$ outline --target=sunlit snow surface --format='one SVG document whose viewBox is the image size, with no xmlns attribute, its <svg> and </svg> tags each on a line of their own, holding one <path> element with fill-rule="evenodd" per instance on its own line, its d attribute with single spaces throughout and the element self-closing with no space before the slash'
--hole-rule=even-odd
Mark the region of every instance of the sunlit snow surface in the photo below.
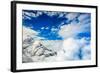
<svg viewBox="0 0 100 73">
<path fill-rule="evenodd" d="M 46 11 L 28 10 L 23 10 L 22 13 L 23 31 L 23 42 L 22 61 L 23 63 L 36 62 L 49 62 L 62 61 L 83 60 L 87 60 L 91 59 L 91 50 L 92 48 L 90 47 L 91 35 L 91 14 L 89 13 L 84 13 L 66 12 L 60 12 Z"/>
</svg>

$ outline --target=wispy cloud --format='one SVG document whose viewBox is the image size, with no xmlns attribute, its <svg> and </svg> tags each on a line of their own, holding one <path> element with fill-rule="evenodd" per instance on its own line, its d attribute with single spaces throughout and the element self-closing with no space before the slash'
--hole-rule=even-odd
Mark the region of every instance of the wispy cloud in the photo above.
<svg viewBox="0 0 100 73">
<path fill-rule="evenodd" d="M 51 31 L 56 31 L 56 29 L 54 28 L 52 28 Z"/>
<path fill-rule="evenodd" d="M 55 12 L 46 11 L 42 13 L 49 15 L 47 16 L 54 16 L 58 14 L 59 13 Z"/>
<path fill-rule="evenodd" d="M 31 19 L 31 17 L 37 17 L 43 14 L 42 13 L 41 11 L 35 12 L 37 13 L 31 12 L 24 11 L 22 12 L 23 18 L 26 18 Z"/>
</svg>

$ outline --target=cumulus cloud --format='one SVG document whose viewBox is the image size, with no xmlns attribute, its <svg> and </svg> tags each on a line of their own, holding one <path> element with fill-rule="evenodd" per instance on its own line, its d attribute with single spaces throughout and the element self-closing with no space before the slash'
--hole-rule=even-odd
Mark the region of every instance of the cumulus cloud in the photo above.
<svg viewBox="0 0 100 73">
<path fill-rule="evenodd" d="M 72 38 L 68 38 L 67 40 L 64 40 L 63 44 L 63 48 L 65 52 L 65 55 L 66 59 L 70 60 L 71 59 L 77 59 L 78 56 L 74 57 L 74 54 L 79 52 L 77 51 L 79 50 L 81 45 L 79 44 L 78 40 L 76 40 Z"/>
<path fill-rule="evenodd" d="M 80 39 L 69 38 L 65 40 L 64 40 L 63 44 L 63 48 L 65 52 L 65 58 L 66 60 L 70 60 L 83 59 L 90 59 L 91 57 L 91 53 L 90 55 L 91 50 L 90 46 L 91 45 L 86 43 L 88 42 L 89 43 L 89 41 L 84 38 Z M 81 50 L 81 51 L 80 52 L 80 50 Z"/>
<path fill-rule="evenodd" d="M 62 23 L 61 23 L 59 32 L 57 33 L 63 38 L 74 37 L 75 36 L 79 33 L 85 32 L 89 32 L 90 30 L 90 18 L 86 19 L 86 18 L 90 16 L 89 14 L 85 14 L 73 13 L 68 13 L 66 16 L 67 19 L 68 17 L 68 21 L 72 20 L 70 23 L 65 25 L 63 21 Z M 78 22 L 74 19 L 76 19 L 80 22 Z M 63 23 L 64 25 L 62 25 Z"/>
<path fill-rule="evenodd" d="M 57 55 L 52 57 L 49 57 L 45 60 L 48 61 L 49 61 L 50 58 L 50 61 L 60 61 L 75 60 L 87 60 L 91 58 L 91 54 L 90 41 L 89 42 L 88 38 L 85 38 L 85 37 L 81 39 L 69 38 L 65 40 L 54 40 L 56 41 L 52 40 L 47 40 L 41 41 L 42 44 L 50 50 L 54 50 L 52 51 L 57 52 Z"/>
<path fill-rule="evenodd" d="M 50 50 L 54 50 L 52 51 L 57 52 L 57 55 L 55 56 L 49 57 L 44 59 L 48 62 L 49 61 L 60 61 L 75 60 L 87 60 L 91 59 L 91 54 L 90 41 L 89 42 L 88 38 L 77 39 L 73 38 L 69 38 L 65 40 L 54 40 L 56 41 L 52 40 L 47 40 L 41 41 L 42 44 Z"/>
<path fill-rule="evenodd" d="M 87 32 L 90 30 L 88 28 L 91 26 L 89 24 L 85 25 L 79 24 L 68 24 L 66 25 L 62 25 L 58 33 L 61 37 L 65 39 L 65 38 L 72 37 L 76 36 L 78 33 Z"/>
</svg>

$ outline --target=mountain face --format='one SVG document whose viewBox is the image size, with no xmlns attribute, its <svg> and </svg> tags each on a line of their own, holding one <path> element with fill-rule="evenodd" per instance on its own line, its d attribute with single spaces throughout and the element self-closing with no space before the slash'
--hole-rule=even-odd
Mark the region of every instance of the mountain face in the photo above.
<svg viewBox="0 0 100 73">
<path fill-rule="evenodd" d="M 55 56 L 57 53 L 52 50 L 50 50 L 43 45 L 42 44 L 40 41 L 36 41 L 34 42 L 30 45 L 24 48 L 23 49 L 23 63 L 28 62 L 32 62 L 45 61 L 45 58 L 52 57 L 50 56 Z"/>
<path fill-rule="evenodd" d="M 34 35 L 31 33 L 32 35 L 29 34 L 30 32 L 27 32 L 28 34 L 24 33 L 22 34 L 24 35 L 22 36 L 26 36 L 26 38 L 24 37 L 23 42 L 23 48 L 22 55 L 23 53 L 22 58 L 22 62 L 25 63 L 30 62 L 34 62 L 45 61 L 45 59 L 49 57 L 55 56 L 58 54 L 56 52 L 52 50 L 47 48 L 47 47 L 42 44 L 42 40 L 41 42 L 38 38 L 38 40 L 34 40 L 34 37 L 31 37 Z M 24 32 L 26 29 L 25 27 L 25 29 Z M 23 27 L 23 29 L 24 29 L 24 28 Z"/>
</svg>

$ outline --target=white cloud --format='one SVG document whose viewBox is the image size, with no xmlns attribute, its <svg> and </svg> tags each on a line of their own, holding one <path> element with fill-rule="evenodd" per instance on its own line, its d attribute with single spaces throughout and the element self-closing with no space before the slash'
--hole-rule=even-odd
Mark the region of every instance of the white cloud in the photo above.
<svg viewBox="0 0 100 73">
<path fill-rule="evenodd" d="M 41 27 L 41 29 L 46 29 L 43 27 Z"/>
<path fill-rule="evenodd" d="M 54 12 L 46 11 L 44 13 L 48 15 L 49 16 L 53 16 L 58 14 L 58 12 Z"/>
<path fill-rule="evenodd" d="M 84 46 L 82 51 L 83 57 L 83 59 L 91 59 L 91 49 L 90 45 L 85 45 L 87 46 Z"/>
<path fill-rule="evenodd" d="M 30 43 L 34 42 L 33 41 L 33 38 L 36 38 L 38 34 L 39 33 L 35 31 L 30 29 L 30 28 L 23 26 L 23 48 L 24 48 L 30 45 Z"/>
<path fill-rule="evenodd" d="M 47 29 L 49 29 L 49 27 L 41 27 L 42 30 Z"/>
<path fill-rule="evenodd" d="M 69 25 L 65 25 L 61 26 L 61 28 L 58 33 L 62 38 L 66 38 L 75 36 L 76 34 L 76 33 L 80 32 L 79 29 L 80 31 L 80 27 L 81 26 L 77 25 L 67 24 Z"/>
<path fill-rule="evenodd" d="M 88 17 L 90 16 L 87 14 L 81 14 L 78 18 L 78 19 L 80 22 L 87 18 Z"/>
<path fill-rule="evenodd" d="M 51 31 L 54 32 L 58 30 L 57 28 L 52 28 Z"/>
<path fill-rule="evenodd" d="M 52 40 L 47 40 L 41 41 L 42 44 L 49 49 L 54 51 L 57 52 L 57 55 L 52 57 L 47 57 L 49 58 L 45 60 L 48 62 L 49 61 L 60 61 L 75 60 L 79 60 L 80 59 L 79 55 L 80 51 L 80 48 L 82 53 L 81 56 L 82 54 L 82 59 L 90 59 L 90 55 L 92 54 L 88 53 L 91 51 L 91 48 L 87 48 L 91 45 L 89 43 L 87 46 L 87 43 L 91 42 L 86 39 L 88 38 L 77 39 L 71 38 L 69 38 L 63 41 L 64 40 L 54 40 L 56 41 Z"/>
<path fill-rule="evenodd" d="M 78 52 L 81 46 L 78 41 L 79 40 L 76 40 L 72 38 L 67 38 L 69 39 L 64 40 L 63 44 L 63 48 L 65 52 L 65 55 L 66 59 L 70 60 L 75 59 L 77 59 L 77 55 L 75 58 L 74 55 L 74 54 Z"/>
<path fill-rule="evenodd" d="M 66 25 L 62 25 L 58 33 L 62 38 L 74 37 L 75 36 L 79 33 L 86 32 L 87 32 L 91 29 L 87 29 L 90 27 L 90 24 L 83 25 L 81 24 L 68 24 Z"/>
<path fill-rule="evenodd" d="M 64 13 L 60 13 L 59 16 L 60 17 L 64 17 Z"/>
<path fill-rule="evenodd" d="M 28 16 L 24 16 L 21 18 L 25 19 L 29 19 L 30 20 L 32 19 Z"/>
<path fill-rule="evenodd" d="M 73 13 L 75 12 L 71 13 L 70 13 L 65 16 L 67 18 L 68 18 L 69 21 L 75 19 L 78 15 L 78 13 Z"/>
<path fill-rule="evenodd" d="M 43 57 L 44 60 L 48 62 L 49 61 L 62 61 L 71 60 L 75 60 L 79 59 L 79 55 L 77 54 L 81 53 L 79 51 L 81 47 L 82 53 L 82 59 L 89 59 L 91 58 L 90 54 L 91 55 L 90 51 L 91 53 L 90 43 L 89 45 L 90 41 L 87 40 L 90 38 L 86 38 L 78 39 L 72 38 L 75 36 L 79 33 L 88 31 L 90 29 L 85 29 L 91 25 L 87 24 L 85 25 L 81 24 L 69 24 L 67 25 L 62 25 L 58 33 L 61 37 L 65 39 L 63 42 L 63 40 L 59 41 L 55 40 L 56 41 L 52 40 L 49 40 L 41 41 L 42 44 L 50 50 L 54 50 L 52 51 L 57 52 L 57 55 L 56 56 L 52 56 L 47 58 L 45 56 L 45 58 Z M 23 40 L 30 38 L 33 38 L 40 41 L 42 39 L 46 39 L 42 37 L 40 37 L 38 36 L 39 32 L 33 30 L 27 27 L 24 27 L 23 25 Z M 72 14 L 67 16 L 70 16 L 68 17 L 70 20 L 76 18 L 74 17 L 77 17 Z M 54 31 L 58 31 L 58 29 L 54 28 L 51 29 L 51 31 L 56 32 Z M 36 59 L 37 62 L 40 57 L 38 56 L 37 58 L 37 56 L 31 59 Z M 40 29 L 50 29 L 47 27 L 43 27 Z M 30 44 L 31 43 L 27 44 L 29 43 L 24 43 L 26 44 L 22 44 L 26 46 Z M 34 46 L 32 47 L 33 46 L 29 47 L 27 48 L 29 49 L 34 48 Z M 52 16 L 56 13 L 52 13 L 51 16 Z M 41 12 L 37 14 L 38 17 L 38 14 L 41 15 Z M 28 13 L 27 15 L 29 15 Z M 33 14 L 32 16 L 34 16 Z M 37 42 L 36 44 L 38 44 Z M 88 42 L 88 46 L 87 44 Z"/>
<path fill-rule="evenodd" d="M 38 35 L 40 33 L 38 32 L 37 32 L 27 27 L 23 26 L 23 40 L 29 37 L 33 37 L 34 35 L 34 37 Z"/>
<path fill-rule="evenodd" d="M 87 46 L 87 42 L 91 42 L 86 39 L 88 38 L 77 39 L 71 38 L 67 38 L 69 39 L 63 40 L 65 41 L 61 40 L 62 41 L 58 40 L 53 41 L 55 40 L 47 40 L 41 41 L 42 44 L 49 49 L 58 53 L 57 54 L 56 56 L 49 57 L 45 59 L 47 62 L 50 61 L 60 61 L 75 60 L 79 60 L 80 58 L 79 56 L 80 52 L 80 48 L 82 53 L 81 55 L 83 60 L 84 59 L 90 59 L 91 58 L 90 55 L 92 54 L 88 53 L 91 51 L 91 48 L 87 48 L 91 45 L 89 43 Z"/>
<path fill-rule="evenodd" d="M 91 19 L 87 18 L 89 19 L 85 19 L 78 22 L 81 24 L 85 24 L 84 25 L 86 24 L 87 25 L 91 23 Z"/>
<path fill-rule="evenodd" d="M 37 17 L 43 14 L 42 13 L 41 11 L 37 11 L 36 13 L 23 11 L 23 17 L 28 17 L 29 18 L 33 17 Z"/>
<path fill-rule="evenodd" d="M 22 11 L 23 15 L 31 16 L 30 15 L 30 13 L 28 12 L 23 11 L 23 13 Z"/>
<path fill-rule="evenodd" d="M 84 38 L 80 39 L 69 38 L 65 40 L 64 40 L 63 44 L 63 48 L 65 52 L 65 59 L 68 60 L 72 60 L 81 59 L 79 57 L 80 49 L 82 53 L 81 52 L 82 59 L 90 59 L 90 54 L 91 56 L 90 51 L 91 51 L 90 44 L 87 45 L 86 43 L 90 41 L 88 41 Z"/>
<path fill-rule="evenodd" d="M 28 27 L 23 26 L 23 40 L 27 39 L 28 38 L 33 38 L 35 40 L 46 39 L 37 35 L 40 33 L 36 31 L 31 29 Z"/>
<path fill-rule="evenodd" d="M 65 59 L 63 48 L 62 50 L 63 41 L 61 40 L 45 40 L 40 42 L 42 43 L 42 44 L 49 49 L 55 52 L 57 52 L 57 55 L 55 56 L 48 57 L 48 59 L 46 59 L 47 62 L 52 61 L 65 61 L 64 57 Z"/>
<path fill-rule="evenodd" d="M 68 13 L 66 12 L 58 12 L 54 11 L 56 12 L 49 11 L 45 11 L 44 14 L 48 14 L 46 15 L 53 17 L 51 16 L 59 15 L 59 17 L 63 17 Z"/>
<path fill-rule="evenodd" d="M 25 19 L 29 19 L 30 20 L 31 19 L 29 15 L 28 17 L 29 13 L 25 12 L 22 12 L 22 16 L 23 14 L 22 18 Z"/>
<path fill-rule="evenodd" d="M 45 29 L 49 29 L 49 27 L 45 27 Z"/>
<path fill-rule="evenodd" d="M 69 13 L 65 12 L 61 12 L 60 14 L 59 12 L 59 17 L 64 17 Z"/>
</svg>

